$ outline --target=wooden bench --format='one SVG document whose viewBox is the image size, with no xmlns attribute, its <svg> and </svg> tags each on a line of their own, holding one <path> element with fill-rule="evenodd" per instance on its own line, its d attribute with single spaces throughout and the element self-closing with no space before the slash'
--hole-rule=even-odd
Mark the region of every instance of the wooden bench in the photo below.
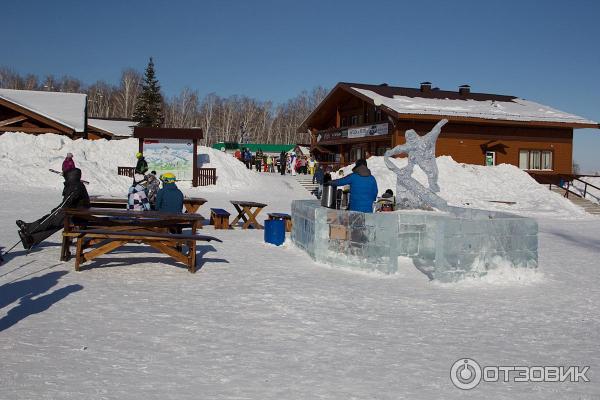
<svg viewBox="0 0 600 400">
<path fill-rule="evenodd" d="M 116 230 L 97 229 L 89 230 L 73 230 L 67 234 L 76 239 L 75 271 L 80 271 L 80 266 L 83 262 L 90 261 L 100 256 L 116 249 L 128 243 L 135 242 L 142 242 L 170 256 L 177 261 L 185 263 L 191 273 L 196 273 L 196 241 L 212 241 L 223 242 L 219 239 L 211 236 L 192 234 L 184 234 L 164 232 L 143 232 Z M 181 251 L 181 245 L 187 245 L 188 249 L 187 255 Z M 94 247 L 97 243 L 99 247 Z M 84 251 L 88 249 L 92 249 L 86 252 Z"/>
<path fill-rule="evenodd" d="M 286 232 L 291 232 L 292 228 L 292 224 L 291 215 L 283 213 L 268 213 L 269 220 L 284 220 L 285 222 L 285 228 Z"/>
<path fill-rule="evenodd" d="M 180 262 L 186 264 L 190 272 L 196 272 L 196 241 L 221 241 L 215 237 L 197 235 L 197 231 L 203 219 L 199 214 L 185 213 L 169 213 L 153 211 L 137 211 L 121 209 L 86 208 L 77 209 L 65 208 L 64 228 L 60 260 L 67 261 L 71 258 L 70 247 L 73 240 L 77 241 L 77 249 L 76 270 L 79 270 L 80 264 L 117 249 L 122 246 L 129 243 L 145 243 Z M 187 228 L 191 228 L 191 233 L 187 234 L 180 233 Z M 188 251 L 183 253 L 183 245 L 187 245 Z M 87 248 L 91 250 L 84 253 Z"/>
<path fill-rule="evenodd" d="M 211 208 L 210 224 L 213 225 L 215 229 L 229 229 L 229 219 L 230 213 L 223 209 L 217 208 Z"/>
</svg>

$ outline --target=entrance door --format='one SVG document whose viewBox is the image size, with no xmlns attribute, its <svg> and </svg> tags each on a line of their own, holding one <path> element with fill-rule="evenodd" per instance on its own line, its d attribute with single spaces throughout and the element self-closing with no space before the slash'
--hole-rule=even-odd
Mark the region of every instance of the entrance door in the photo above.
<svg viewBox="0 0 600 400">
<path fill-rule="evenodd" d="M 492 166 L 496 165 L 496 152 L 494 151 L 486 151 L 485 161 L 485 165 L 488 166 Z"/>
</svg>

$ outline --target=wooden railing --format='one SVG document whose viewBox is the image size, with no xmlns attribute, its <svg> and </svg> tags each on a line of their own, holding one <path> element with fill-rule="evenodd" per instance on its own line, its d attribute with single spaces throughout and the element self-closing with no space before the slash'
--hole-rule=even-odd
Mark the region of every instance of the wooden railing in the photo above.
<svg viewBox="0 0 600 400">
<path fill-rule="evenodd" d="M 198 168 L 197 171 L 195 178 L 194 176 L 193 186 L 205 186 L 217 184 L 216 183 L 217 178 L 216 173 L 216 168 Z"/>
<path fill-rule="evenodd" d="M 134 177 L 135 169 L 134 167 L 120 167 L 119 165 L 118 170 L 118 175 L 130 177 Z"/>
<path fill-rule="evenodd" d="M 595 175 L 580 175 L 570 174 L 542 173 L 528 172 L 539 184 L 548 184 L 551 190 L 553 185 L 565 191 L 564 197 L 568 198 L 570 194 L 581 198 L 585 198 L 587 194 L 588 186 L 600 191 L 600 188 L 592 184 L 581 179 L 585 177 L 598 177 Z M 571 187 L 575 187 L 572 181 L 578 181 L 583 183 L 583 195 L 572 190 Z"/>
</svg>

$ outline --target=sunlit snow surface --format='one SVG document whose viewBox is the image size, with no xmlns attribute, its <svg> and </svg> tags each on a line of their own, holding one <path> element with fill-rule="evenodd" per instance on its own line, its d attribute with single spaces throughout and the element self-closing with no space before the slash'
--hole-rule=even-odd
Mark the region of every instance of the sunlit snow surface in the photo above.
<svg viewBox="0 0 600 400">
<path fill-rule="evenodd" d="M 130 246 L 86 264 L 80 273 L 73 272 L 73 262 L 59 263 L 58 234 L 27 256 L 18 246 L 0 267 L 0 399 L 379 399 L 595 399 L 600 397 L 600 384 L 595 371 L 600 370 L 600 334 L 598 266 L 600 219 L 587 217 L 565 200 L 535 183 L 516 168 L 504 165 L 492 168 L 459 165 L 446 156 L 437 159 L 442 197 L 452 204 L 470 203 L 475 207 L 510 211 L 536 216 L 539 224 L 539 271 L 497 270 L 497 274 L 453 284 L 434 284 L 408 263 L 395 274 L 362 273 L 315 264 L 308 255 L 288 243 L 280 247 L 264 244 L 261 230 L 202 231 L 220 237 L 224 243 L 199 244 L 202 268 L 195 275 L 146 247 Z M 44 153 L 36 143 L 52 138 L 29 139 L 16 147 L 21 157 L 10 152 L 14 135 L 0 135 L 0 177 L 4 183 L 0 196 L 0 247 L 17 242 L 15 219 L 34 220 L 60 201 L 61 180 L 45 170 L 59 167 L 65 152 L 72 150 L 97 194 L 111 187 L 119 195 L 130 182 L 114 178 L 116 165 L 131 160 L 136 149 L 135 143 L 121 151 L 108 142 L 82 145 L 52 142 Z M 273 211 L 290 212 L 291 200 L 311 197 L 292 177 L 251 173 L 215 155 L 223 174 L 231 179 L 211 188 L 185 189 L 209 200 L 199 211 L 205 215 L 209 207 L 223 207 L 233 212 L 230 199 L 260 200 L 269 204 L 258 219 Z M 590 383 L 483 383 L 468 393 L 455 388 L 449 380 L 450 365 L 462 357 L 472 357 L 483 365 L 591 365 Z M 378 158 L 368 160 L 382 191 L 395 185 L 395 177 Z M 519 200 L 515 206 L 490 203 L 486 200 Z"/>
</svg>

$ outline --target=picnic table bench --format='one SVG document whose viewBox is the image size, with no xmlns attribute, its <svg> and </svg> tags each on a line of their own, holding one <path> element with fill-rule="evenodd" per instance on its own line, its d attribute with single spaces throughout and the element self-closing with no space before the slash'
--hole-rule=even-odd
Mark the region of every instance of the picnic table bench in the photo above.
<svg viewBox="0 0 600 400">
<path fill-rule="evenodd" d="M 127 198 L 108 197 L 98 196 L 90 196 L 90 206 L 97 208 L 108 208 L 127 209 Z M 201 206 L 207 202 L 207 200 L 203 198 L 199 197 L 184 197 L 184 202 L 183 200 L 184 207 L 187 213 L 196 213 Z"/>
<path fill-rule="evenodd" d="M 239 201 L 233 200 L 229 202 L 231 202 L 239 214 L 237 215 L 229 226 L 234 227 L 241 218 L 244 222 L 243 226 L 242 224 L 242 229 L 248 229 L 248 227 L 252 226 L 256 229 L 261 229 L 265 228 L 256 220 L 256 218 L 263 208 L 267 206 L 266 204 L 256 202 L 246 201 Z M 255 209 L 254 211 L 251 209 Z"/>
<path fill-rule="evenodd" d="M 138 211 L 118 209 L 88 208 L 90 209 L 65 209 L 65 218 L 61 256 L 61 260 L 67 261 L 71 258 L 70 247 L 74 239 L 76 243 L 75 268 L 79 272 L 81 263 L 91 260 L 115 250 L 128 243 L 141 243 L 146 244 L 180 262 L 184 263 L 192 274 L 196 271 L 196 241 L 222 241 L 212 236 L 197 235 L 196 231 L 203 218 L 197 214 L 175 213 L 167 213 L 152 211 Z M 191 233 L 182 233 L 183 228 L 191 228 Z M 187 252 L 183 252 L 183 245 L 187 246 Z"/>
<path fill-rule="evenodd" d="M 291 215 L 284 213 L 268 213 L 269 220 L 284 220 L 285 224 L 285 228 L 286 232 L 291 232 L 292 226 L 292 222 Z"/>
<path fill-rule="evenodd" d="M 216 208 L 211 208 L 210 224 L 214 225 L 214 229 L 229 229 L 229 219 L 230 213 L 224 209 Z"/>
</svg>

